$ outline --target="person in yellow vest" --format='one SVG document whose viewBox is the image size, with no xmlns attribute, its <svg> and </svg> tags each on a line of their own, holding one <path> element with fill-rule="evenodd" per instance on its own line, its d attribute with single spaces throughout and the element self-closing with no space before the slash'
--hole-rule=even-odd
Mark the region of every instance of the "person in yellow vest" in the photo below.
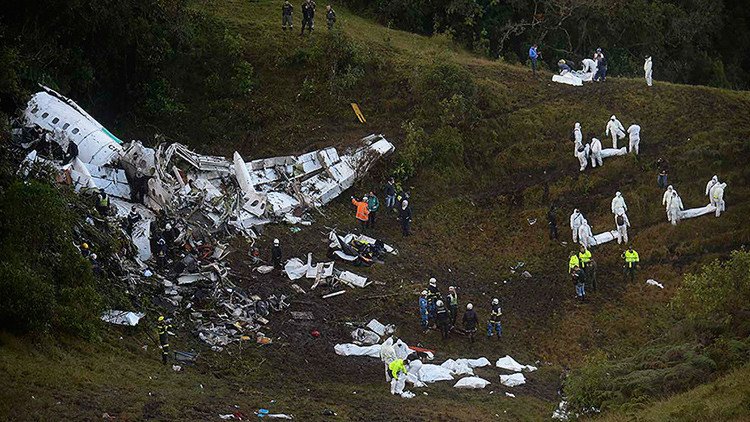
<svg viewBox="0 0 750 422">
<path fill-rule="evenodd" d="M 169 329 L 173 328 L 167 323 L 164 316 L 159 316 L 158 321 L 157 328 L 159 336 L 160 347 L 162 351 L 162 362 L 166 365 L 169 355 Z"/>
<path fill-rule="evenodd" d="M 569 262 L 569 266 L 568 270 L 570 274 L 572 272 L 574 267 L 580 267 L 580 261 L 579 257 L 576 253 L 575 251 L 571 251 L 570 254 Z"/>
<path fill-rule="evenodd" d="M 595 287 L 595 279 L 592 279 L 592 276 L 595 277 L 595 262 L 592 262 L 592 254 L 586 247 L 582 245 L 577 256 L 578 256 L 580 269 L 583 270 L 583 274 L 586 282 L 591 284 Z"/>
<path fill-rule="evenodd" d="M 394 359 L 389 365 L 390 372 L 392 377 L 391 384 L 391 394 L 400 395 L 403 391 L 405 386 L 407 374 L 407 369 L 404 363 L 403 359 Z"/>
<path fill-rule="evenodd" d="M 638 252 L 634 250 L 632 244 L 622 255 L 625 261 L 624 270 L 625 275 L 630 277 L 630 282 L 634 281 L 636 270 L 639 264 L 639 256 Z"/>
</svg>

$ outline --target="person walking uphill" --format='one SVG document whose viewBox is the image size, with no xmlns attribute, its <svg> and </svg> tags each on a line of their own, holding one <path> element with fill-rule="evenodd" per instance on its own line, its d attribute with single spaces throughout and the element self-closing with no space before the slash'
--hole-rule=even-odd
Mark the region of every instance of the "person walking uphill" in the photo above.
<svg viewBox="0 0 750 422">
<path fill-rule="evenodd" d="M 164 316 L 159 316 L 158 319 L 157 329 L 159 337 L 160 348 L 162 352 L 162 362 L 166 365 L 168 360 L 169 354 L 169 329 L 172 329 L 171 325 L 167 323 Z"/>
<path fill-rule="evenodd" d="M 622 255 L 625 261 L 624 271 L 625 269 L 625 275 L 630 277 L 630 281 L 633 282 L 635 276 L 636 270 L 639 264 L 639 256 L 638 252 L 634 250 L 632 244 Z"/>
<path fill-rule="evenodd" d="M 308 28 L 308 33 L 312 32 L 314 28 L 314 21 L 315 3 L 311 0 L 305 0 L 301 6 L 302 10 L 302 29 L 300 35 L 301 37 L 304 33 L 306 25 Z"/>
<path fill-rule="evenodd" d="M 293 7 L 289 0 L 285 0 L 282 6 L 282 31 L 286 31 L 288 27 L 291 31 L 293 28 Z"/>
<path fill-rule="evenodd" d="M 362 228 L 366 228 L 368 225 L 369 215 L 368 200 L 367 196 L 363 197 L 361 201 L 357 201 L 352 195 L 351 200 L 352 204 L 356 206 L 356 218 L 361 224 Z"/>
<path fill-rule="evenodd" d="M 368 218 L 368 222 L 367 227 L 374 228 L 376 216 L 380 206 L 380 202 L 372 190 L 368 195 L 368 213 L 369 211 Z"/>
</svg>

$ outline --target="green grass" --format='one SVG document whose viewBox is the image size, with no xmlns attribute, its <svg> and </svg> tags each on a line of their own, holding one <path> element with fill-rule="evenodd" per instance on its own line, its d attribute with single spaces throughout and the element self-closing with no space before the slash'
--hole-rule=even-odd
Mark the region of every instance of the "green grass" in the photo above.
<svg viewBox="0 0 750 422">
<path fill-rule="evenodd" d="M 393 219 L 382 216 L 376 235 L 397 246 L 402 253 L 382 266 L 355 270 L 387 285 L 349 292 L 344 297 L 317 305 L 325 338 L 311 344 L 308 328 L 282 321 L 273 336 L 285 338 L 281 343 L 241 357 L 214 354 L 200 367 L 180 373 L 162 370 L 153 351 L 141 352 L 142 339 L 110 340 L 102 344 L 53 346 L 39 349 L 23 340 L 5 339 L 0 349 L 0 372 L 13 381 L 3 385 L 0 415 L 15 419 L 32 419 L 59 414 L 72 419 L 96 419 L 104 412 L 124 415 L 129 419 L 214 419 L 237 404 L 245 414 L 276 399 L 273 409 L 315 421 L 326 406 L 336 410 L 342 419 L 397 420 L 498 420 L 538 420 L 548 417 L 555 406 L 560 367 L 580 365 L 586 355 L 599 351 L 612 358 L 629 356 L 673 327 L 674 317 L 668 306 L 684 275 L 750 241 L 748 148 L 750 93 L 657 83 L 649 90 L 641 79 L 611 78 L 606 83 L 574 88 L 551 83 L 549 72 L 533 78 L 529 70 L 473 56 L 444 36 L 430 38 L 384 28 L 337 7 L 338 26 L 355 45 L 366 72 L 357 84 L 333 95 L 326 84 L 323 19 L 311 37 L 281 32 L 278 1 L 204 0 L 193 4 L 226 20 L 247 42 L 245 55 L 258 73 L 253 95 L 230 105 L 248 131 L 235 138 L 217 134 L 214 140 L 190 140 L 191 145 L 229 156 L 235 148 L 247 159 L 307 151 L 329 145 L 344 146 L 371 132 L 383 133 L 400 148 L 405 137 L 404 121 L 418 120 L 430 136 L 441 125 L 418 89 L 421 75 L 437 63 L 454 63 L 468 71 L 478 90 L 476 123 L 461 129 L 464 154 L 452 172 L 426 163 L 410 181 L 415 218 L 413 238 L 402 239 Z M 400 337 L 438 350 L 439 358 L 485 355 L 492 360 L 509 353 L 520 361 L 548 364 L 514 400 L 488 391 L 456 392 L 447 384 L 429 388 L 429 396 L 406 400 L 388 396 L 379 363 L 335 356 L 331 345 L 349 339 L 342 321 L 371 319 L 398 324 Z M 569 246 L 547 241 L 545 214 L 550 201 L 558 203 L 561 240 L 570 238 L 565 222 L 573 207 L 581 208 L 597 232 L 612 225 L 609 203 L 615 191 L 622 191 L 630 207 L 631 237 L 643 261 L 637 284 L 625 283 L 620 272 L 621 247 L 613 243 L 595 249 L 601 287 L 585 305 L 576 304 L 566 270 Z M 505 337 L 501 343 L 480 341 L 472 347 L 456 337 L 443 344 L 436 333 L 419 333 L 415 295 L 432 275 L 444 290 L 449 283 L 460 287 L 460 303 L 473 302 L 484 319 L 492 296 L 503 299 Z M 641 156 L 607 159 L 603 168 L 579 174 L 568 137 L 575 121 L 602 137 L 607 118 L 614 112 L 626 126 L 637 121 L 642 127 Z M 718 219 L 708 215 L 673 227 L 666 222 L 653 164 L 661 155 L 671 161 L 671 179 L 688 207 L 705 205 L 704 184 L 715 173 L 728 182 L 727 213 Z M 313 227 L 292 235 L 285 226 L 270 226 L 260 244 L 265 248 L 270 238 L 279 237 L 292 257 L 312 251 L 322 260 L 324 226 L 355 229 L 351 207 L 344 198 L 328 206 Z M 352 190 L 352 195 L 378 188 L 397 160 L 388 158 Z M 527 281 L 508 269 L 520 260 L 534 277 Z M 368 121 L 360 125 L 350 108 L 349 102 L 358 101 Z M 401 295 L 374 301 L 353 299 L 394 292 Z M 646 278 L 655 278 L 666 285 L 664 290 L 643 284 Z M 244 250 L 233 257 L 241 263 Z"/>
</svg>

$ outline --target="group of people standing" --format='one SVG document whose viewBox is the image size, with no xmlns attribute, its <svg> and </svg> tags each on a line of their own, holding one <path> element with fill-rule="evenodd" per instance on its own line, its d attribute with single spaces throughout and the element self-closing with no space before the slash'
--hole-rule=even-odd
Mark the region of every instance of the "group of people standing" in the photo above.
<svg viewBox="0 0 750 422">
<path fill-rule="evenodd" d="M 314 28 L 314 22 L 316 3 L 312 0 L 305 0 L 301 6 L 302 21 L 301 22 L 302 30 L 301 28 L 300 37 L 304 34 L 305 28 L 308 28 L 308 33 L 312 32 Z M 282 6 L 282 30 L 293 30 L 293 16 L 294 6 L 287 0 L 285 0 Z M 333 29 L 336 19 L 336 14 L 331 5 L 326 5 L 326 18 L 327 26 L 329 30 Z"/>
<path fill-rule="evenodd" d="M 394 210 L 398 214 L 397 218 L 400 223 L 402 234 L 405 238 L 410 235 L 412 216 L 412 209 L 408 202 L 409 195 L 407 192 L 399 191 L 394 178 L 390 178 L 383 189 L 385 197 L 385 208 L 388 210 Z M 377 214 L 380 208 L 380 201 L 372 190 L 371 190 L 368 194 L 363 196 L 361 200 L 351 197 L 351 202 L 356 208 L 356 219 L 361 225 L 362 229 L 374 228 Z"/>
<path fill-rule="evenodd" d="M 435 278 L 431 278 L 427 288 L 421 292 L 419 299 L 419 308 L 421 327 L 425 333 L 433 326 L 439 329 L 444 340 L 448 338 L 451 331 L 455 330 L 459 304 L 456 286 L 449 286 L 447 295 L 443 296 L 439 289 Z M 488 338 L 496 335 L 499 340 L 503 331 L 500 320 L 502 313 L 498 297 L 491 301 L 490 314 L 487 326 L 487 334 Z M 471 303 L 467 303 L 462 319 L 463 332 L 473 344 L 479 321 L 478 316 Z"/>
<path fill-rule="evenodd" d="M 571 138 L 574 143 L 574 156 L 579 159 L 580 171 L 584 171 L 588 165 L 590 159 L 592 169 L 603 164 L 603 158 L 602 153 L 603 147 L 601 142 L 593 133 L 589 134 L 590 142 L 583 143 L 582 127 L 580 123 L 576 122 L 572 133 Z M 612 149 L 618 149 L 618 140 L 623 139 L 627 134 L 629 138 L 628 152 L 639 155 L 640 135 L 641 127 L 636 124 L 630 125 L 626 130 L 622 124 L 615 115 L 612 115 L 605 128 L 605 136 L 611 137 L 612 141 Z"/>
</svg>

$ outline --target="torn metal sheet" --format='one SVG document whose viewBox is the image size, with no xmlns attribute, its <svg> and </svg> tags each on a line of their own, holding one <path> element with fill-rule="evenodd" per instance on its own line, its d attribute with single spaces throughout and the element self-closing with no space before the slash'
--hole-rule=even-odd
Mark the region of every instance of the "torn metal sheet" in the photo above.
<svg viewBox="0 0 750 422">
<path fill-rule="evenodd" d="M 341 281 L 347 284 L 358 287 L 363 288 L 367 286 L 367 278 L 348 271 L 342 271 L 336 278 Z"/>
<path fill-rule="evenodd" d="M 101 319 L 106 322 L 118 325 L 122 325 L 133 326 L 137 325 L 140 319 L 144 317 L 145 313 L 136 313 L 128 311 L 110 310 L 101 315 Z"/>
<path fill-rule="evenodd" d="M 256 191 L 254 186 L 252 185 L 249 173 L 244 161 L 238 152 L 235 152 L 233 157 L 234 163 L 235 176 L 243 194 L 243 199 L 245 202 L 242 208 L 246 211 L 256 216 L 261 216 L 265 213 L 266 201 L 266 196 Z"/>
</svg>

